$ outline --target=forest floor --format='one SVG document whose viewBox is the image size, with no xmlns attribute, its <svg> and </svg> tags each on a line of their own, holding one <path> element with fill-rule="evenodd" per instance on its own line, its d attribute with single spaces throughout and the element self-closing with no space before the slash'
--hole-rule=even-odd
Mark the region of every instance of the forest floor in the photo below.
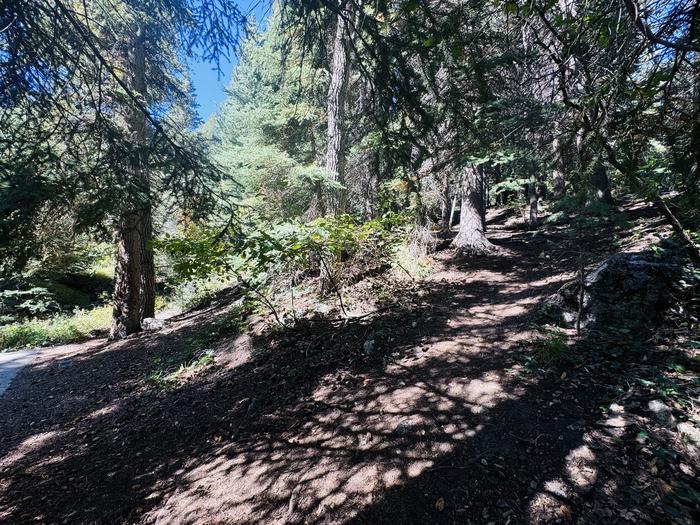
<svg viewBox="0 0 700 525">
<path fill-rule="evenodd" d="M 643 249 L 667 229 L 649 208 L 630 204 L 625 211 L 631 227 L 597 227 L 575 232 L 566 224 L 528 231 L 504 212 L 490 214 L 490 239 L 503 249 L 497 255 L 458 257 L 444 245 L 434 256 L 435 273 L 416 282 L 378 283 L 383 299 L 379 308 L 343 320 L 329 315 L 300 321 L 294 328 L 262 330 L 217 341 L 213 362 L 175 383 L 159 382 L 158 367 L 187 351 L 228 306 L 216 306 L 174 318 L 164 329 L 115 342 L 101 340 L 47 350 L 22 370 L 0 400 L 0 522 L 10 523 L 440 523 L 693 523 L 700 519 L 700 471 L 692 447 L 682 442 L 673 422 L 694 417 L 693 399 L 697 396 L 697 362 L 683 334 L 672 328 L 640 341 L 636 334 L 576 336 L 567 332 L 573 358 L 556 366 L 540 366 L 533 359 L 533 343 L 544 335 L 531 321 L 537 303 L 575 275 L 579 246 L 601 258 L 616 251 Z M 670 409 L 668 422 L 659 421 L 646 407 L 658 398 Z"/>
</svg>

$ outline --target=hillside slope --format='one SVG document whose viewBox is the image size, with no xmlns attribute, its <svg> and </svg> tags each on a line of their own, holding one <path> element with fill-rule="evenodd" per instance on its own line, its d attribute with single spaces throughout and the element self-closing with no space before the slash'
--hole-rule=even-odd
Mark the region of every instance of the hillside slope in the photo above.
<svg viewBox="0 0 700 525">
<path fill-rule="evenodd" d="M 345 320 L 320 316 L 298 322 L 297 327 L 217 340 L 214 362 L 175 384 L 153 382 L 153 370 L 192 346 L 228 308 L 222 305 L 176 318 L 163 330 L 113 343 L 97 342 L 44 354 L 36 364 L 22 371 L 0 401 L 0 520 L 9 523 L 339 523 L 597 523 L 692 522 L 699 519 L 700 488 L 693 447 L 683 442 L 675 424 L 697 415 L 697 360 L 692 361 L 687 332 L 668 326 L 641 342 L 632 334 L 590 334 L 577 338 L 571 330 L 563 333 L 571 359 L 543 364 L 532 342 L 548 336 L 531 323 L 537 304 L 577 274 L 577 247 L 582 244 L 600 260 L 617 249 L 640 250 L 668 231 L 650 209 L 631 204 L 626 210 L 631 229 L 610 225 L 572 231 L 555 225 L 531 233 L 503 213 L 491 215 L 490 239 L 502 249 L 492 256 L 463 258 L 446 249 L 435 254 L 436 272 L 417 283 L 392 292 L 394 299 L 375 313 Z M 665 422 L 647 408 L 656 399 L 669 410 Z"/>
</svg>

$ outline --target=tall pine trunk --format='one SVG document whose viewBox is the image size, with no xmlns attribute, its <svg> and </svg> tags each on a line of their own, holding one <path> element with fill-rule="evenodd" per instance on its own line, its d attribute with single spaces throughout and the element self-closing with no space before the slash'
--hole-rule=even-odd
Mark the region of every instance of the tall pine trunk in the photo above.
<svg viewBox="0 0 700 525">
<path fill-rule="evenodd" d="M 599 156 L 594 156 L 589 145 L 585 142 L 589 132 L 583 127 L 578 129 L 576 136 L 576 147 L 581 167 L 585 169 L 591 169 L 591 174 L 588 182 L 595 195 L 596 199 L 610 205 L 614 205 L 614 200 L 611 193 L 610 183 L 606 167 L 602 160 Z"/>
<path fill-rule="evenodd" d="M 696 58 L 695 63 L 695 93 L 693 101 L 693 124 L 690 135 L 691 166 L 687 174 L 685 182 L 686 190 L 690 198 L 692 203 L 697 204 L 700 199 L 700 58 Z M 696 8 L 695 17 L 700 16 L 700 8 Z"/>
<path fill-rule="evenodd" d="M 538 212 L 539 196 L 537 184 L 537 179 L 535 175 L 531 175 L 530 181 L 527 185 L 527 195 L 529 203 L 529 213 L 528 222 L 531 227 L 536 225 L 538 222 Z"/>
<path fill-rule="evenodd" d="M 327 132 L 327 146 L 325 167 L 330 173 L 334 182 L 345 185 L 345 104 L 348 88 L 349 66 L 349 34 L 350 24 L 348 18 L 352 13 L 348 10 L 343 10 L 337 16 L 336 31 L 334 39 L 330 86 L 328 91 L 327 114 L 328 127 Z M 333 191 L 329 209 L 338 216 L 346 211 L 346 189 L 338 189 Z"/>
<path fill-rule="evenodd" d="M 114 339 L 121 338 L 141 330 L 141 321 L 146 317 L 153 317 L 155 312 L 155 269 L 151 244 L 153 234 L 149 176 L 144 166 L 143 146 L 145 142 L 146 124 L 145 116 L 139 108 L 129 103 L 123 110 L 123 124 L 126 138 L 134 149 L 125 174 L 130 191 L 128 208 L 115 222 L 115 240 L 117 247 L 115 274 L 115 288 L 113 298 L 113 314 L 110 338 Z M 146 95 L 145 68 L 145 44 L 142 29 L 137 26 L 125 44 L 123 51 L 123 72 L 125 82 L 131 91 L 145 101 Z"/>
<path fill-rule="evenodd" d="M 597 159 L 593 166 L 590 181 L 597 198 L 605 204 L 614 205 L 614 200 L 611 193 L 609 178 L 606 167 L 602 161 L 603 160 Z"/>
<path fill-rule="evenodd" d="M 465 171 L 463 179 L 459 229 L 456 237 L 452 242 L 452 246 L 464 253 L 479 254 L 495 251 L 496 247 L 487 240 L 485 233 L 483 187 L 479 178 L 477 170 L 470 165 Z"/>
<path fill-rule="evenodd" d="M 564 196 L 565 192 L 566 177 L 561 140 L 557 134 L 552 141 L 552 151 L 554 158 L 552 177 L 554 198 L 558 200 Z"/>
<path fill-rule="evenodd" d="M 450 203 L 451 199 L 450 182 L 450 178 L 448 172 L 444 176 L 443 181 L 441 207 L 441 220 L 440 218 L 441 228 L 445 231 L 449 231 L 451 224 L 451 214 Z"/>
</svg>

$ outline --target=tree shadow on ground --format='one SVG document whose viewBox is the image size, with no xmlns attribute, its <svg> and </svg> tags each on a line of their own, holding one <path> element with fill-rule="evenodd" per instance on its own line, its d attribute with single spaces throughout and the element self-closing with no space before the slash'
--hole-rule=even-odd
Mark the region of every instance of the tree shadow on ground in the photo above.
<svg viewBox="0 0 700 525">
<path fill-rule="evenodd" d="M 0 518 L 9 523 L 50 522 L 266 523 L 401 522 L 512 523 L 579 519 L 599 501 L 617 502 L 615 518 L 622 504 L 647 506 L 646 516 L 656 512 L 648 500 L 637 502 L 618 482 L 602 474 L 599 467 L 616 451 L 607 447 L 629 428 L 597 427 L 600 401 L 610 397 L 594 374 L 580 370 L 568 376 L 529 373 L 522 360 L 532 305 L 558 287 L 557 275 L 547 261 L 535 262 L 536 245 L 515 239 L 500 241 L 510 251 L 498 256 L 455 260 L 450 280 L 429 282 L 374 316 L 343 321 L 319 318 L 253 340 L 253 351 L 175 389 L 162 391 L 148 387 L 142 378 L 158 359 L 189 345 L 210 320 L 211 312 L 166 332 L 105 345 L 65 363 L 53 362 L 25 370 L 0 404 L 3 455 L 0 488 Z"/>
</svg>

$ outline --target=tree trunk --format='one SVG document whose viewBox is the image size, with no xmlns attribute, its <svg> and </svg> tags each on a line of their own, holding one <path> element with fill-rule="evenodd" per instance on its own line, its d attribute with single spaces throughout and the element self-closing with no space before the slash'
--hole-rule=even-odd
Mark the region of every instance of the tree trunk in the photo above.
<svg viewBox="0 0 700 525">
<path fill-rule="evenodd" d="M 452 197 L 452 201 L 449 214 L 448 231 L 451 230 L 452 226 L 454 223 L 454 217 L 456 209 L 457 201 L 457 195 L 453 195 Z"/>
<path fill-rule="evenodd" d="M 156 292 L 154 256 L 152 244 L 153 236 L 152 211 L 150 206 L 142 210 L 141 217 L 143 224 L 143 231 L 141 237 L 142 247 L 141 251 L 142 255 L 142 265 L 141 286 L 143 297 L 143 303 L 141 315 L 141 320 L 155 317 L 155 304 Z"/>
<path fill-rule="evenodd" d="M 443 188 L 441 204 L 441 228 L 445 231 L 449 231 L 450 227 L 451 216 L 450 201 L 451 201 L 450 194 L 450 178 L 448 174 L 445 174 L 443 182 Z"/>
<path fill-rule="evenodd" d="M 696 58 L 695 63 L 695 94 L 693 102 L 693 126 L 691 130 L 690 138 L 691 166 L 686 178 L 686 190 L 691 200 L 691 203 L 697 204 L 700 199 L 700 58 Z M 696 18 L 700 10 L 696 9 Z"/>
<path fill-rule="evenodd" d="M 380 152 L 376 150 L 369 153 L 368 171 L 366 185 L 363 197 L 363 216 L 365 220 L 371 220 L 377 216 L 377 198 L 379 190 L 379 184 L 381 168 L 381 159 Z"/>
<path fill-rule="evenodd" d="M 529 204 L 529 217 L 528 221 L 530 226 L 535 226 L 538 221 L 538 198 L 539 198 L 537 186 L 537 181 L 535 176 L 532 176 L 529 183 L 527 185 L 527 192 Z"/>
<path fill-rule="evenodd" d="M 328 128 L 327 135 L 326 167 L 335 182 L 344 185 L 345 181 L 345 104 L 348 88 L 349 64 L 349 22 L 347 18 L 352 14 L 346 10 L 337 15 L 336 32 L 334 40 L 331 70 L 331 78 L 328 92 L 327 115 Z M 337 215 L 346 212 L 346 189 L 335 190 L 329 208 Z"/>
<path fill-rule="evenodd" d="M 552 174 L 554 198 L 558 200 L 562 198 L 565 194 L 565 186 L 566 178 L 564 166 L 563 154 L 561 146 L 561 139 L 556 135 L 552 142 L 552 149 L 554 157 L 554 164 Z"/>
<path fill-rule="evenodd" d="M 614 205 L 614 201 L 612 197 L 609 180 L 606 167 L 600 158 L 593 158 L 590 149 L 585 140 L 588 133 L 584 128 L 579 128 L 576 135 L 576 147 L 582 169 L 591 167 L 591 174 L 589 182 L 595 193 L 595 197 L 602 202 L 610 205 Z"/>
<path fill-rule="evenodd" d="M 601 160 L 596 160 L 592 171 L 590 181 L 597 198 L 605 204 L 614 205 L 614 201 L 612 197 L 607 169 Z"/>
<path fill-rule="evenodd" d="M 470 166 L 465 170 L 462 191 L 459 231 L 451 245 L 464 253 L 475 254 L 481 254 L 495 251 L 496 247 L 488 241 L 486 237 L 482 211 L 483 207 L 483 199 L 482 186 L 476 169 Z"/>
<path fill-rule="evenodd" d="M 113 299 L 113 314 L 110 338 L 114 339 L 121 338 L 141 330 L 141 321 L 146 317 L 153 317 L 155 312 L 155 269 L 151 244 L 153 234 L 150 195 L 150 181 L 148 173 L 144 167 L 144 156 L 141 148 L 145 142 L 146 120 L 140 109 L 130 104 L 123 111 L 123 124 L 126 138 L 134 148 L 135 152 L 129 161 L 128 172 L 130 191 L 128 208 L 115 222 L 115 240 L 117 247 L 117 258 L 115 270 L 115 289 Z M 133 34 L 123 49 L 123 68 L 125 82 L 133 92 L 145 98 L 146 94 L 145 71 L 145 44 L 142 28 L 134 28 Z"/>
<path fill-rule="evenodd" d="M 116 227 L 115 236 L 117 247 L 115 274 L 115 288 L 113 298 L 113 312 L 110 339 L 119 339 L 141 330 L 141 323 L 145 306 L 143 293 L 144 269 L 143 263 L 147 259 L 143 252 L 144 242 L 144 225 L 141 214 L 136 212 L 124 216 Z"/>
</svg>

